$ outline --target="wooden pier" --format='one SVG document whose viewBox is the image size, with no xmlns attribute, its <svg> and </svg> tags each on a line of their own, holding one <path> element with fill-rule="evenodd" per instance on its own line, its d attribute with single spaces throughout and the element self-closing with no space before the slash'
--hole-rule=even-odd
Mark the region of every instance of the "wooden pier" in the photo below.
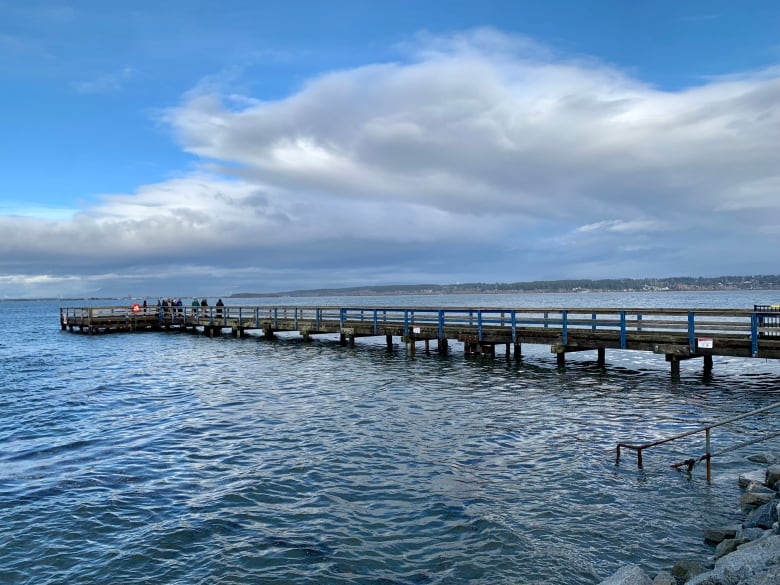
<svg viewBox="0 0 780 585">
<path fill-rule="evenodd" d="M 354 346 L 356 338 L 384 336 L 390 351 L 394 337 L 400 337 L 413 355 L 419 342 L 430 352 L 430 341 L 436 341 L 438 352 L 448 354 L 450 340 L 462 343 L 466 355 L 495 355 L 496 346 L 504 345 L 506 357 L 520 357 L 522 344 L 548 344 L 562 367 L 568 352 L 596 351 L 598 363 L 604 365 L 606 349 L 642 351 L 663 355 L 670 364 L 673 375 L 678 375 L 681 360 L 702 358 L 705 371 L 712 370 L 712 356 L 780 359 L 780 307 L 769 310 L 704 309 L 527 308 L 501 309 L 494 308 L 234 306 L 214 307 L 143 307 L 129 306 L 60 308 L 61 329 L 89 334 L 134 331 L 187 330 L 213 337 L 229 330 L 234 336 L 244 336 L 248 330 L 261 331 L 264 338 L 271 339 L 278 332 L 298 332 L 304 339 L 323 334 L 339 334 L 341 344 Z"/>
</svg>

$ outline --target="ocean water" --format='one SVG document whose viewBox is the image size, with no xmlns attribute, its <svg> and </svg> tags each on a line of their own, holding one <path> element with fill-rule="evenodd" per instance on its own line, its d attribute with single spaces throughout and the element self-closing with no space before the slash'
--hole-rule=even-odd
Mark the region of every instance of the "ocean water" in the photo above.
<svg viewBox="0 0 780 585">
<path fill-rule="evenodd" d="M 703 453 L 703 434 L 646 451 L 643 471 L 630 451 L 616 467 L 615 444 L 664 437 L 780 401 L 780 362 L 716 357 L 711 377 L 703 375 L 701 361 L 683 362 L 679 381 L 672 381 L 663 356 L 607 350 L 607 367 L 597 366 L 595 352 L 571 353 L 560 370 L 547 346 L 523 346 L 522 361 L 465 356 L 457 343 L 449 356 L 409 354 L 398 339 L 393 353 L 385 352 L 385 339 L 358 339 L 355 348 L 341 347 L 332 335 L 305 344 L 295 335 L 281 335 L 276 341 L 173 333 L 82 335 L 59 331 L 58 306 L 85 302 L 2 302 L 4 322 L 0 345 L 0 583 L 179 583 L 183 584 L 306 583 L 513 583 L 586 584 L 598 582 L 629 561 L 653 574 L 683 558 L 704 558 L 713 552 L 702 540 L 703 527 L 739 521 L 737 476 L 760 468 L 746 459 L 756 452 L 780 452 L 778 440 L 730 452 L 713 460 L 713 482 L 707 485 L 702 467 L 690 474 L 670 469 L 670 463 Z M 242 300 L 242 304 L 483 306 L 506 307 L 749 307 L 780 301 L 780 291 L 761 292 L 457 296 Z M 778 411 L 713 430 L 713 449 L 719 450 L 774 427 Z"/>
</svg>

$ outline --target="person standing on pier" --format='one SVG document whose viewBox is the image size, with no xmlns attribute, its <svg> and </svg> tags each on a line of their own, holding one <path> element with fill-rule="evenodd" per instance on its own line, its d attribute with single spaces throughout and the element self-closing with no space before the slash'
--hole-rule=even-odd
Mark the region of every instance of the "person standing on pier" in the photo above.
<svg viewBox="0 0 780 585">
<path fill-rule="evenodd" d="M 222 316 L 222 308 L 224 304 L 221 298 L 216 302 L 217 311 L 216 309 L 217 314 L 218 318 Z"/>
<path fill-rule="evenodd" d="M 194 297 L 192 303 L 191 302 L 193 317 L 197 317 L 198 315 L 198 307 L 201 305 L 196 297 Z"/>
</svg>

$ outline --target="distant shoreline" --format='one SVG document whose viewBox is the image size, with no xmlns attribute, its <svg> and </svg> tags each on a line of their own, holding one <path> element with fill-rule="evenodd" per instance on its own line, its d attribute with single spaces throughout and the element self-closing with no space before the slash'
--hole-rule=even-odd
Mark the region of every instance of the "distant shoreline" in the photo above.
<svg viewBox="0 0 780 585">
<path fill-rule="evenodd" d="M 724 276 L 711 278 L 693 277 L 681 277 L 634 279 L 606 279 L 596 280 L 576 279 L 503 283 L 488 283 L 389 285 L 309 289 L 272 292 L 244 292 L 229 294 L 211 294 L 206 297 L 220 297 L 228 299 L 297 297 L 301 298 L 347 296 L 383 296 L 493 294 L 535 294 L 554 293 L 558 294 L 607 293 L 688 292 L 758 291 L 780 290 L 780 275 L 759 275 L 755 276 Z M 121 296 L 101 296 L 48 297 L 26 298 L 22 297 L 1 299 L 7 301 L 79 301 L 130 300 L 142 298 L 157 299 L 154 295 Z"/>
<path fill-rule="evenodd" d="M 780 290 L 780 275 L 759 275 L 757 276 L 723 276 L 710 278 L 696 277 L 680 277 L 633 279 L 575 279 L 505 283 L 470 283 L 441 285 L 429 284 L 368 286 L 298 290 L 270 293 L 246 292 L 231 294 L 228 298 L 262 298 L 288 296 L 293 297 L 336 296 L 381 296 L 466 294 L 566 293 L 643 292 L 681 292 L 685 291 L 710 292 L 737 290 Z"/>
</svg>

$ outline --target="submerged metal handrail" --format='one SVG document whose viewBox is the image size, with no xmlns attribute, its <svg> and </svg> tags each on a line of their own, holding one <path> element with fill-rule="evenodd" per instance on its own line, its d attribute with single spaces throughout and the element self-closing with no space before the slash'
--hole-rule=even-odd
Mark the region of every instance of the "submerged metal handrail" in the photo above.
<svg viewBox="0 0 780 585">
<path fill-rule="evenodd" d="M 637 465 L 640 470 L 643 466 L 642 453 L 645 449 L 686 437 L 701 432 L 705 432 L 705 454 L 697 460 L 688 460 L 672 465 L 674 467 L 680 467 L 687 464 L 692 469 L 692 464 L 703 459 L 706 461 L 706 476 L 707 482 L 711 482 L 711 458 L 739 447 L 748 445 L 777 436 L 778 433 L 766 435 L 758 440 L 747 442 L 731 448 L 725 449 L 716 453 L 712 453 L 710 441 L 711 429 L 721 426 L 780 407 L 780 401 L 768 406 L 724 420 L 695 429 L 667 438 L 640 445 L 635 445 L 624 443 L 618 443 L 616 449 L 616 465 L 620 463 L 621 447 L 637 451 Z"/>
</svg>

